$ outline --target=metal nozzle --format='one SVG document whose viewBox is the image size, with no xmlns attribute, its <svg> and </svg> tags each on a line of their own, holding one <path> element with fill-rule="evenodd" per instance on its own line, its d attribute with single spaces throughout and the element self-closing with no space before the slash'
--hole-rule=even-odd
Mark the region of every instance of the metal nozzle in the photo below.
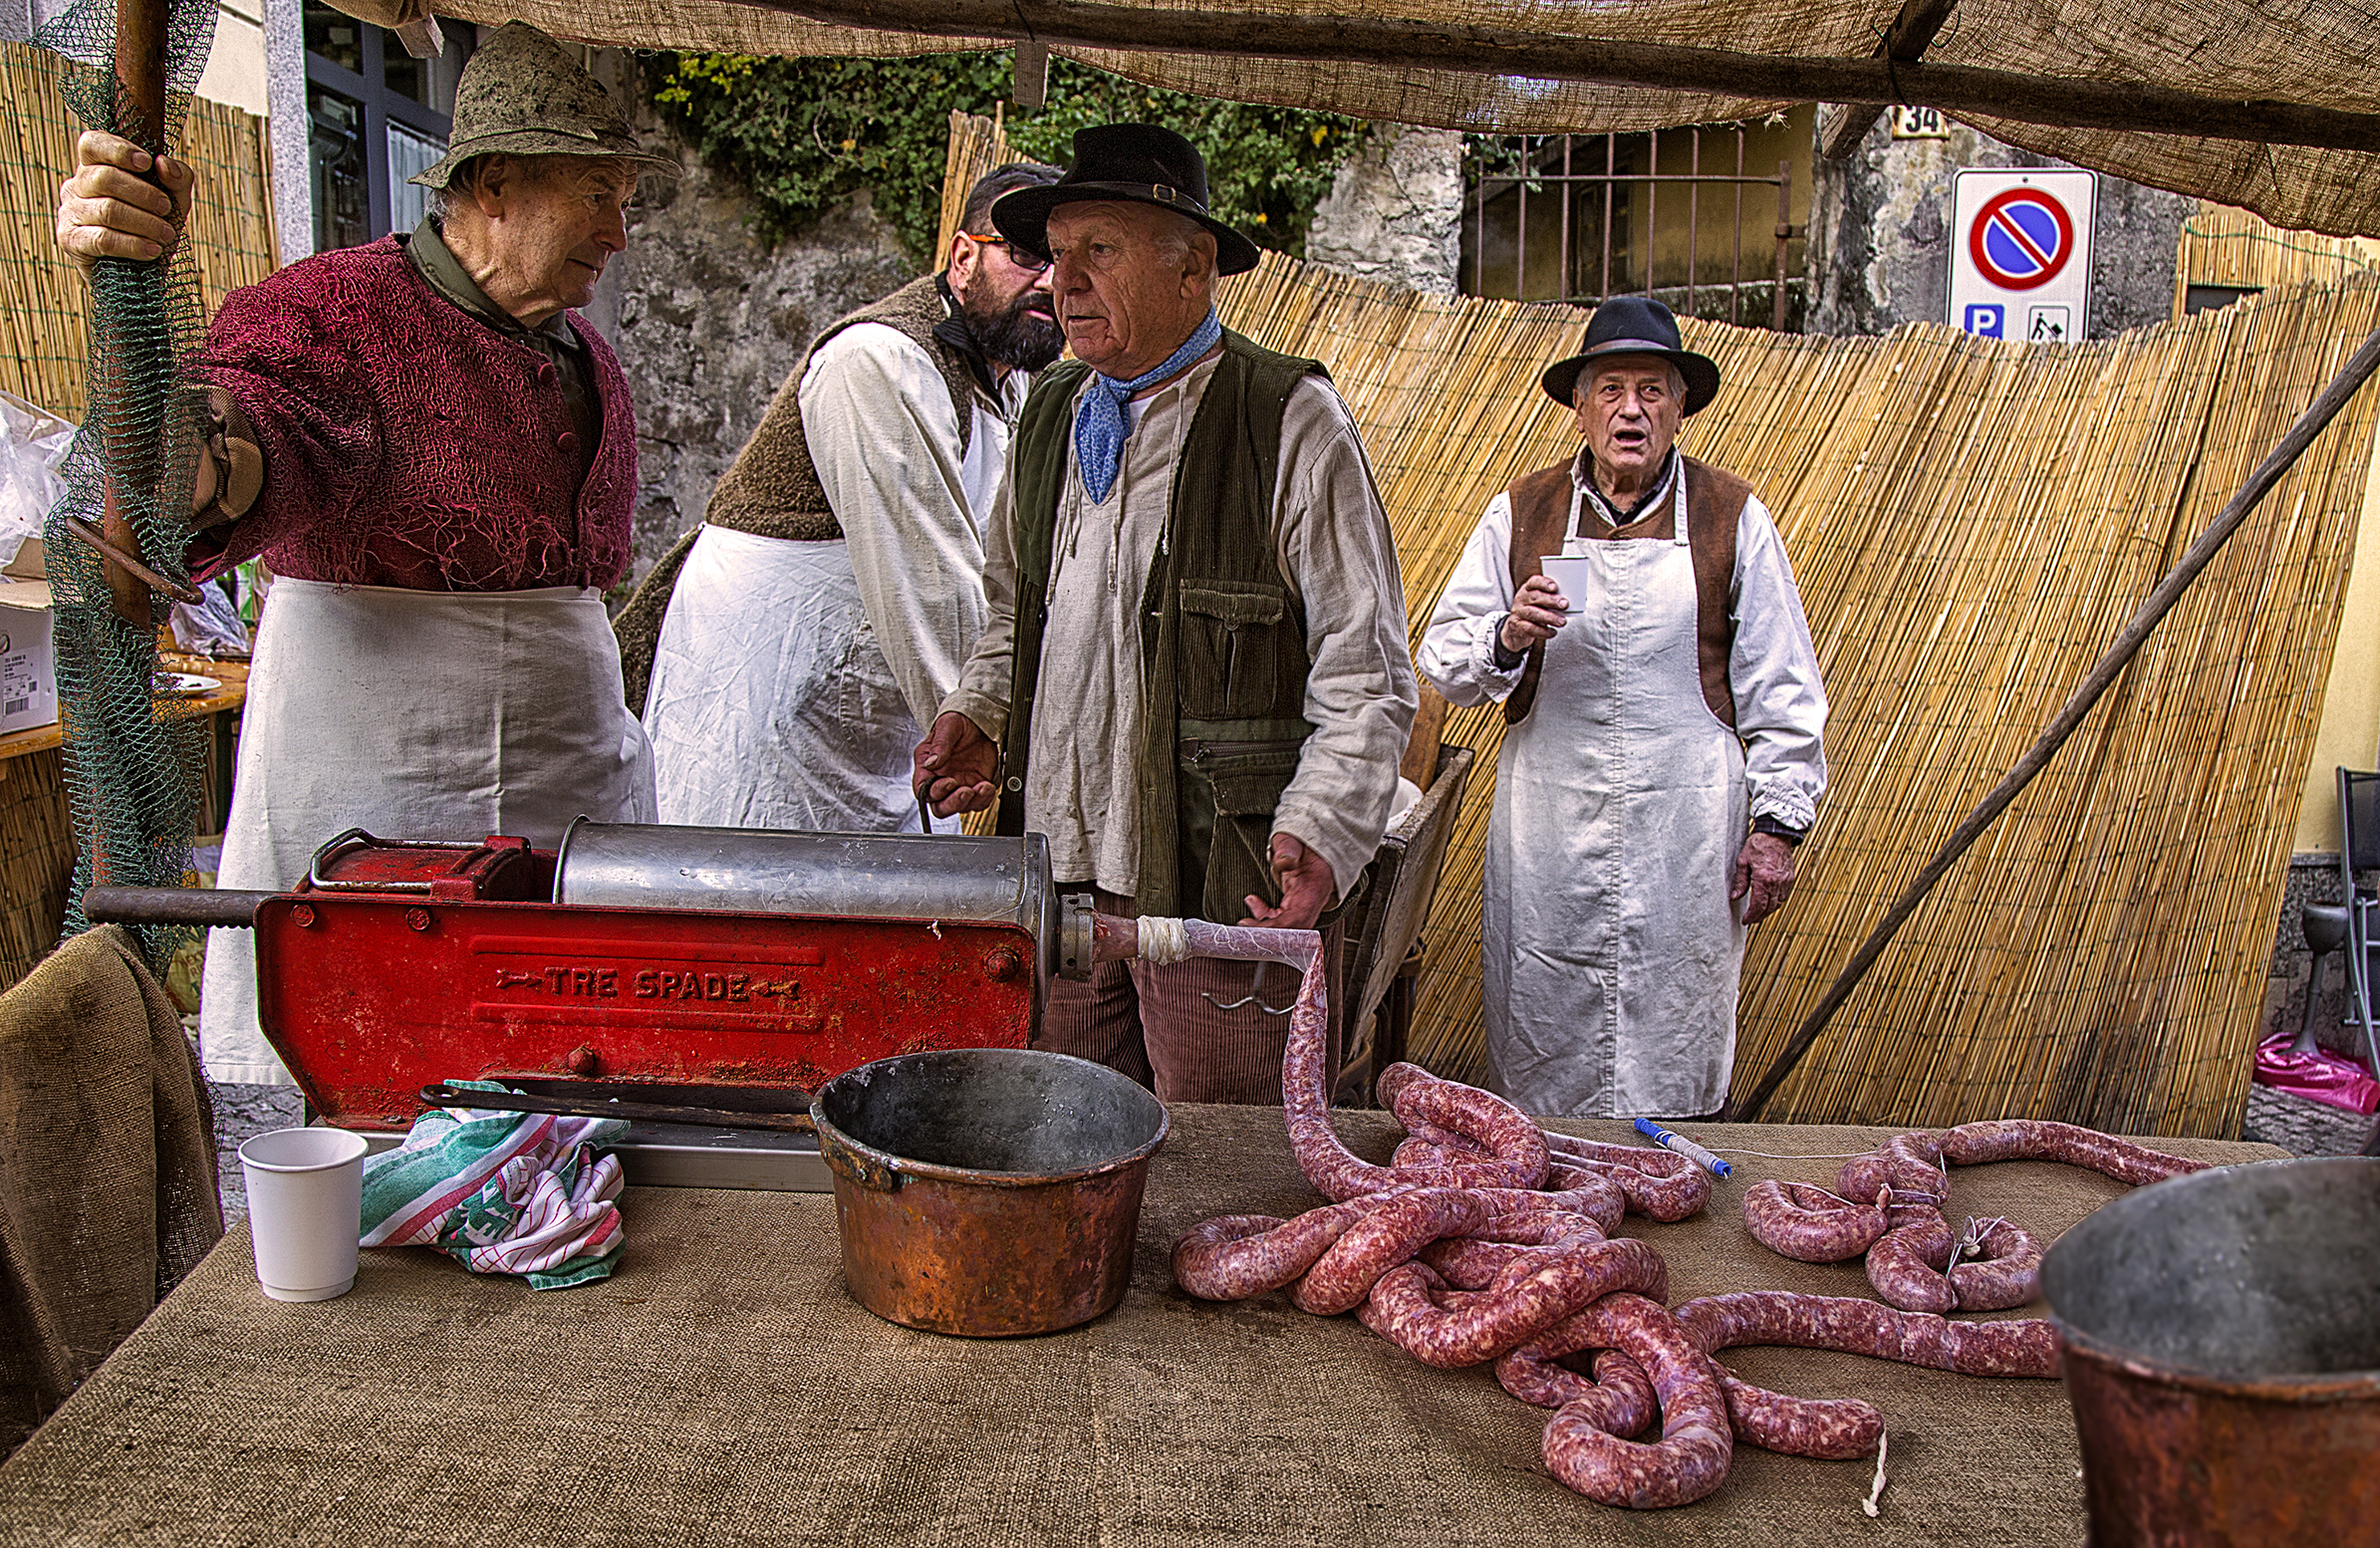
<svg viewBox="0 0 2380 1548">
<path fill-rule="evenodd" d="M 1091 978 L 1094 959 L 1095 921 L 1094 896 L 1086 893 L 1061 896 L 1058 940 L 1059 976 L 1071 980 L 1082 981 Z"/>
</svg>

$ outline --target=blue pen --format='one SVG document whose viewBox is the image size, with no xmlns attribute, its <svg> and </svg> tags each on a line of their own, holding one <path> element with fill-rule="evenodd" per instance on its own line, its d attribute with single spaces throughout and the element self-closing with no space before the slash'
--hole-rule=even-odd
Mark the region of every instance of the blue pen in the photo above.
<svg viewBox="0 0 2380 1548">
<path fill-rule="evenodd" d="M 1688 1158 L 1720 1178 L 1731 1176 L 1731 1165 L 1705 1148 L 1645 1118 L 1639 1118 L 1634 1121 L 1636 1130 L 1663 1147 Z"/>
</svg>

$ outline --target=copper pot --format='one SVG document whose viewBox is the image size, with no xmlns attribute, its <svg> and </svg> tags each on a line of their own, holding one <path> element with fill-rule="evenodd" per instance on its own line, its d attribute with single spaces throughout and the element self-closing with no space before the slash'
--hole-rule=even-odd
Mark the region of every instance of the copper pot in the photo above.
<svg viewBox="0 0 2380 1548">
<path fill-rule="evenodd" d="M 2380 1514 L 2380 1160 L 2338 1157 L 2222 1167 L 2169 1180 L 2116 1199 L 2067 1232 L 2045 1257 L 2041 1281 L 2060 1338 L 2063 1375 L 2080 1437 L 2092 1548 L 2274 1548 L 2370 1541 Z"/>
<path fill-rule="evenodd" d="M 1149 1163 L 1169 1130 L 1165 1108 L 1143 1086 L 1111 1070 L 1070 1056 L 1020 1049 L 956 1049 L 897 1056 L 856 1067 L 821 1087 L 811 1109 L 821 1150 L 833 1172 L 846 1280 L 853 1297 L 881 1318 L 927 1331 L 975 1338 L 1036 1334 L 1078 1326 L 1114 1308 L 1125 1292 Z"/>
</svg>

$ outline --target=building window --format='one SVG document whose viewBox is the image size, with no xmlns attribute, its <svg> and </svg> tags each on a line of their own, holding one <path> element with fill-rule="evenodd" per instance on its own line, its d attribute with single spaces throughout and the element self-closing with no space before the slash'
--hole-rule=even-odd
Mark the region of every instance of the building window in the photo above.
<svg viewBox="0 0 2380 1548">
<path fill-rule="evenodd" d="M 1472 137 L 1466 156 L 1459 287 L 1467 295 L 1588 302 L 1630 292 L 1655 296 L 1683 314 L 1752 326 L 1798 328 L 1803 307 L 1803 244 L 1811 173 L 1812 112 L 1805 105 L 1768 121 L 1637 133 Z"/>
<path fill-rule="evenodd" d="M 431 60 L 413 60 L 394 34 L 342 14 L 317 0 L 306 0 L 303 8 L 316 251 L 366 244 L 390 233 L 410 231 L 422 217 L 428 191 L 407 181 L 445 153 L 455 83 L 474 40 L 469 24 L 444 23 L 445 53 Z"/>
</svg>

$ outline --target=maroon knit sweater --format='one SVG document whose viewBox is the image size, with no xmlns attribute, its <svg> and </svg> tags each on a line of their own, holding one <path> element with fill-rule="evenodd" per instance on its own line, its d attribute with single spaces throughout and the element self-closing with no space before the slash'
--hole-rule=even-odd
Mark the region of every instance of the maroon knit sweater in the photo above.
<svg viewBox="0 0 2380 1548">
<path fill-rule="evenodd" d="M 634 411 L 624 375 L 610 346 L 575 312 L 568 319 L 586 347 L 604 416 L 601 442 L 581 484 L 579 443 L 554 369 L 536 350 L 500 336 L 435 294 L 392 237 L 365 246 L 319 254 L 227 296 L 210 329 L 203 375 L 230 394 L 251 421 L 266 460 L 264 491 L 238 523 L 200 535 L 189 556 L 201 580 L 260 553 L 276 574 L 320 582 L 455 592 L 506 591 L 565 585 L 610 588 L 626 570 L 637 475 Z"/>
</svg>

